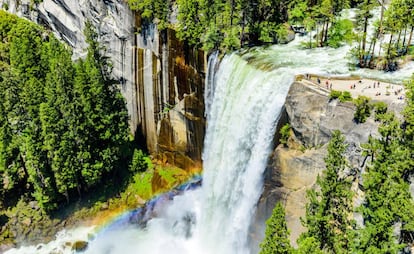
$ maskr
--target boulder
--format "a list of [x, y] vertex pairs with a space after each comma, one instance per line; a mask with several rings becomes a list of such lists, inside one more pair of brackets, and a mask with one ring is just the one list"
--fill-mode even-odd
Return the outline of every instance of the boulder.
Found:
[[79, 240], [79, 241], [74, 242], [72, 246], [72, 250], [76, 252], [82, 252], [86, 250], [88, 246], [88, 242], [87, 241], [83, 241]]

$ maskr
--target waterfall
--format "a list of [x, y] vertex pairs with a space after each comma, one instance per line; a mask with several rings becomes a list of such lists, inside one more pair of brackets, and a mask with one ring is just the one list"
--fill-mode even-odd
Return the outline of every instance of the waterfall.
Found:
[[[257, 246], [249, 246], [249, 231], [257, 202], [262, 190], [262, 176], [271, 150], [276, 124], [286, 96], [295, 74], [308, 73], [328, 75], [349, 75], [353, 74], [398, 82], [410, 77], [414, 64], [410, 63], [400, 71], [391, 74], [370, 70], [361, 70], [349, 71], [346, 56], [349, 48], [345, 47], [334, 49], [330, 48], [306, 50], [299, 49], [302, 40], [298, 39], [287, 45], [277, 45], [265, 48], [255, 48], [243, 53], [226, 55], [218, 65], [218, 53], [212, 54], [209, 58], [205, 95], [207, 126], [203, 155], [204, 170], [202, 188], [187, 190], [181, 195], [156, 201], [151, 208], [152, 219], [145, 221], [145, 227], [132, 223], [102, 231], [90, 242], [86, 253], [138, 254], [242, 254], [253, 253]], [[58, 234], [56, 241], [46, 244], [10, 250], [7, 254], [22, 253], [73, 253], [67, 243], [79, 239], [74, 231]]]
[[[263, 71], [249, 65], [243, 57], [236, 54], [223, 57], [216, 74], [208, 77], [206, 87], [206, 100], [211, 103], [206, 106], [208, 124], [203, 155], [204, 165], [203, 183], [201, 189], [186, 191], [183, 195], [175, 197], [173, 201], [156, 210], [157, 217], [147, 222], [145, 229], [138, 229], [132, 225], [130, 227], [108, 232], [91, 243], [87, 253], [163, 253], [239, 254], [250, 253], [248, 242], [250, 222], [257, 202], [262, 190], [262, 176], [271, 150], [275, 127], [293, 76], [289, 72]], [[218, 54], [213, 54], [209, 62], [209, 68], [215, 68]]]
[[209, 81], [215, 83], [215, 92], [207, 119], [208, 123], [203, 156], [204, 164], [202, 216], [199, 225], [200, 235], [205, 249], [215, 247], [209, 253], [236, 253], [240, 254], [250, 252], [247, 243], [248, 235], [251, 219], [254, 212], [256, 203], [262, 191], [262, 174], [265, 168], [272, 146], [272, 142], [275, 131], [275, 126], [293, 77], [286, 72], [283, 74], [276, 71], [261, 71], [251, 66], [240, 56], [234, 54], [223, 59], [214, 80]]

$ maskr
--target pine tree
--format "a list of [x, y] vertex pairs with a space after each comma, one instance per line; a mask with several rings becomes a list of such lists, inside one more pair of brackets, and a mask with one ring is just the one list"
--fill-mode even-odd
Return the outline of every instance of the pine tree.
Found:
[[271, 217], [266, 221], [266, 228], [265, 237], [263, 241], [260, 245], [261, 249], [260, 254], [289, 254], [293, 252], [293, 250], [290, 244], [289, 238], [289, 234], [286, 223], [285, 214], [284, 208], [280, 202], [278, 202], [273, 210]]
[[414, 232], [414, 203], [409, 191], [408, 174], [412, 169], [411, 149], [404, 142], [399, 122], [393, 114], [387, 113], [382, 116], [382, 123], [379, 129], [381, 137], [378, 139], [369, 139], [370, 143], [364, 147], [368, 152], [374, 158], [367, 168], [367, 172], [363, 177], [363, 184], [365, 191], [365, 200], [362, 206], [359, 208], [364, 218], [364, 226], [359, 233], [359, 240], [357, 244], [357, 253], [396, 253], [402, 250], [404, 246], [404, 239], [397, 239], [395, 232], [395, 225], [401, 224], [403, 230], [410, 232]]
[[352, 240], [352, 231], [354, 226], [354, 222], [350, 217], [353, 210], [352, 203], [351, 183], [345, 174], [347, 163], [344, 154], [347, 146], [344, 142], [344, 138], [339, 131], [333, 131], [331, 140], [328, 145], [328, 154], [325, 159], [326, 169], [321, 177], [318, 177], [317, 183], [320, 190], [316, 189], [308, 191], [309, 202], [306, 207], [306, 217], [303, 222], [307, 228], [307, 232], [301, 235], [301, 242], [309, 242], [309, 237], [314, 237], [313, 243], [318, 242], [320, 250], [336, 253], [345, 253], [350, 248]]

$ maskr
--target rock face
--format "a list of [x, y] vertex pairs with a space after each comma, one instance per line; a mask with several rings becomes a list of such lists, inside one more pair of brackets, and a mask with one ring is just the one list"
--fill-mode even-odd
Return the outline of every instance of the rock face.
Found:
[[[201, 162], [202, 141], [204, 137], [204, 122], [203, 117], [204, 103], [203, 99], [205, 59], [204, 52], [188, 47], [176, 39], [175, 32], [171, 30], [160, 33], [154, 24], [142, 24], [139, 16], [132, 12], [124, 0], [45, 0], [38, 4], [34, 4], [32, 0], [0, 0], [0, 7], [44, 26], [73, 48], [73, 59], [85, 56], [87, 46], [83, 32], [87, 20], [96, 28], [99, 38], [99, 42], [106, 50], [105, 54], [110, 58], [113, 66], [113, 77], [118, 80], [120, 89], [126, 100], [130, 121], [130, 126], [132, 134], [143, 134], [149, 151], [154, 154], [159, 154], [167, 162], [175, 162], [180, 161], [186, 167], [192, 167]], [[185, 99], [188, 95], [190, 99]]]
[[[204, 103], [203, 94], [204, 90], [205, 64], [204, 52], [190, 48], [176, 38], [175, 31], [169, 29], [160, 34], [154, 25], [143, 26], [143, 32], [137, 36], [136, 75], [138, 109], [137, 114], [139, 127], [146, 138], [148, 149], [160, 155], [163, 162], [171, 163], [187, 169], [201, 165], [201, 156], [205, 125], [204, 116]], [[139, 19], [136, 26], [141, 26]]]
[[292, 127], [292, 135], [288, 143], [288, 148], [278, 146], [271, 156], [265, 177], [265, 185], [264, 192], [258, 206], [258, 217], [269, 218], [276, 201], [281, 201], [285, 206], [288, 226], [291, 231], [291, 242], [296, 247], [296, 239], [304, 230], [299, 219], [305, 215], [306, 197], [306, 191], [314, 186], [317, 177], [325, 167], [324, 158], [327, 153], [327, 146], [333, 130], [340, 130], [347, 137], [345, 141], [348, 145], [345, 156], [348, 160], [351, 168], [348, 174], [355, 176], [355, 183], [353, 189], [356, 195], [353, 203], [357, 204], [361, 201], [357, 175], [364, 170], [365, 162], [361, 154], [360, 144], [368, 141], [369, 135], [378, 136], [378, 125], [371, 116], [364, 124], [356, 124], [353, 120], [355, 106], [351, 103], [341, 103], [337, 100], [329, 101], [328, 95], [299, 82], [295, 82], [291, 87], [285, 102], [287, 120]]

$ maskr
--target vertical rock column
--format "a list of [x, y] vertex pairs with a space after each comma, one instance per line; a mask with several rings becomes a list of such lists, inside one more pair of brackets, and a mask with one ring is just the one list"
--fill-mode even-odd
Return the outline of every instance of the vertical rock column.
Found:
[[151, 153], [156, 154], [163, 162], [172, 164], [185, 168], [193, 168], [201, 164], [201, 154], [204, 136], [204, 103], [203, 99], [205, 64], [204, 52], [188, 47], [177, 39], [173, 30], [159, 32], [154, 24], [141, 25], [140, 17], [136, 17], [136, 27], [141, 28], [140, 32], [136, 37], [136, 57], [137, 111], [138, 124], [146, 139], [148, 148]]

